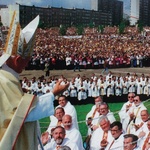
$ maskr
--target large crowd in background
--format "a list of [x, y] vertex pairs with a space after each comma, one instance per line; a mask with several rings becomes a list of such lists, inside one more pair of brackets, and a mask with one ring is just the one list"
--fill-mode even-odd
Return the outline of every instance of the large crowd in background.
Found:
[[76, 35], [76, 33], [73, 29], [75, 28], [68, 29], [71, 36], [59, 36], [59, 28], [48, 29], [42, 30], [44, 29], [39, 29], [37, 34], [35, 48], [32, 59], [30, 63], [28, 68], [33, 69], [43, 69], [45, 62], [49, 61], [50, 69], [68, 69], [72, 68], [73, 70], [76, 60], [80, 67], [81, 68], [103, 68], [106, 61], [109, 68], [126, 67], [141, 67], [150, 65], [150, 60], [149, 35], [148, 28], [144, 29], [146, 30], [143, 34], [139, 33], [137, 27], [129, 27], [125, 29], [125, 34], [121, 34], [121, 35], [117, 33], [117, 29], [114, 27], [106, 27], [103, 34], [99, 33], [94, 27], [93, 29], [87, 28], [84, 29], [84, 34], [81, 36]]
[[[150, 31], [149, 27], [145, 27], [142, 33], [139, 32], [137, 27], [126, 27], [124, 33], [119, 35], [117, 27], [105, 27], [103, 33], [98, 32], [97, 28], [85, 28], [82, 36], [78, 36], [75, 28], [72, 27], [67, 29], [66, 36], [60, 36], [59, 28], [40, 29], [37, 30], [36, 42], [32, 58], [27, 69], [39, 69], [43, 70], [45, 67], [45, 63], [48, 62], [50, 69], [73, 69], [76, 61], [79, 63], [80, 68], [86, 68], [84, 69], [93, 68], [103, 68], [106, 61], [109, 68], [126, 67], [141, 67], [150, 65], [150, 60], [149, 35]], [[2, 42], [0, 42], [2, 48]]]

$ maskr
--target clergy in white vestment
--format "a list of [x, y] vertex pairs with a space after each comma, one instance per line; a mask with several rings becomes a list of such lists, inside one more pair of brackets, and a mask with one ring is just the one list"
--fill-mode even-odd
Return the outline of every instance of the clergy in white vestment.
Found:
[[92, 97], [92, 88], [93, 80], [91, 78], [89, 82], [88, 81], [88, 86], [87, 90], [88, 92], [87, 91], [88, 97]]
[[133, 134], [127, 134], [125, 135], [124, 136], [124, 141], [123, 150], [140, 150], [140, 149], [137, 144], [138, 142], [138, 136], [137, 136]]
[[29, 81], [27, 81], [26, 85], [23, 87], [21, 88], [27, 92], [25, 93], [31, 94], [35, 93], [34, 92], [33, 88], [32, 90], [31, 82]]
[[86, 116], [86, 122], [88, 129], [88, 133], [86, 134], [90, 135], [92, 133], [91, 128], [91, 127], [93, 124], [93, 120], [95, 120], [98, 116], [99, 118], [99, 112], [98, 111], [100, 103], [102, 103], [103, 100], [102, 99], [99, 95], [98, 97], [95, 97], [94, 102], [95, 100], [95, 105], [93, 105], [91, 109]]
[[98, 85], [100, 85], [103, 78], [103, 76], [101, 74], [98, 79], [97, 77], [97, 81]]
[[100, 118], [102, 116], [106, 116], [110, 122], [111, 123], [113, 123], [115, 120], [116, 122], [116, 120], [113, 113], [111, 112], [107, 103], [104, 102], [100, 104], [99, 108]]
[[106, 95], [106, 81], [105, 83], [104, 79], [102, 79], [100, 85], [99, 83], [100, 95], [102, 96]]
[[115, 95], [117, 96], [121, 96], [122, 94], [122, 84], [120, 80], [121, 79], [118, 79], [115, 86]]
[[[67, 97], [71, 94], [70, 93], [69, 89], [67, 89], [61, 94], [64, 95]], [[63, 80], [64, 81], [60, 84], [64, 85], [69, 82], [67, 80], [67, 79], [62, 76]]]
[[124, 138], [123, 135], [124, 137], [122, 130], [122, 124], [118, 121], [113, 122], [110, 126], [110, 130], [113, 137], [114, 138], [113, 141], [111, 141], [108, 145], [105, 150], [122, 150], [123, 148], [123, 142]]
[[136, 129], [137, 129], [135, 133], [135, 135], [139, 136], [140, 133], [144, 131], [144, 132], [148, 132], [147, 127], [147, 122], [149, 119], [149, 115], [148, 110], [142, 110], [141, 112], [141, 116], [142, 122], [141, 123], [136, 125]]
[[61, 125], [62, 127], [62, 119], [65, 114], [65, 112], [63, 108], [61, 107], [57, 107], [55, 110], [55, 111], [54, 115], [51, 115], [50, 118], [50, 122], [49, 126], [47, 130], [49, 133], [50, 135], [51, 133], [51, 129], [57, 127], [55, 126], [60, 126]]
[[97, 77], [94, 72], [91, 77], [91, 78], [93, 81], [97, 80]]
[[125, 127], [123, 127], [125, 132], [130, 133], [132, 132], [130, 128], [131, 125], [133, 127], [137, 120], [141, 119], [141, 115], [140, 114], [142, 110], [147, 110], [147, 109], [142, 102], [140, 98], [140, 96], [135, 96], [133, 100], [134, 104], [133, 107], [130, 108], [128, 112], [128, 115], [125, 120], [123, 126]]
[[44, 146], [44, 150], [59, 150], [59, 148], [61, 148], [63, 146], [67, 146], [71, 148], [71, 150], [79, 150], [76, 144], [77, 143], [74, 143], [67, 138], [65, 138], [65, 129], [63, 127], [59, 126], [57, 126], [54, 130], [52, 135], [53, 137], [53, 139], [48, 143]]
[[128, 101], [124, 103], [121, 109], [118, 114], [119, 114], [120, 120], [123, 125], [123, 122], [128, 115], [128, 112], [131, 106], [132, 107], [134, 105], [133, 100], [135, 96], [135, 94], [133, 93], [129, 93], [128, 96]]
[[50, 83], [47, 83], [43, 88], [43, 92], [46, 93], [47, 93], [51, 91], [52, 91], [53, 88], [50, 86]]
[[148, 120], [147, 123], [147, 132], [144, 132], [144, 131], [140, 134], [139, 139], [139, 146], [141, 150], [150, 150], [150, 120]]
[[148, 78], [146, 78], [145, 85], [143, 88], [143, 94], [147, 95], [148, 97], [150, 94], [150, 79]]
[[132, 79], [129, 81], [129, 90], [127, 91], [135, 93], [136, 91], [136, 82], [134, 78], [130, 78]]
[[99, 86], [97, 84], [97, 80], [96, 80], [94, 81], [93, 81], [91, 89], [92, 93], [92, 97], [96, 97], [100, 95], [99, 88]]
[[39, 135], [38, 120], [51, 115], [54, 113], [53, 102], [54, 98], [57, 94], [61, 94], [67, 87], [68, 89], [68, 84], [63, 86], [60, 85], [61, 81], [57, 83], [52, 92], [43, 95], [38, 97], [32, 94], [26, 94], [22, 89], [19, 79], [19, 75], [25, 68], [30, 60], [32, 56], [34, 41], [36, 34], [36, 30], [38, 26], [40, 17], [38, 16], [34, 19], [22, 30], [20, 24], [17, 20], [18, 16], [16, 11], [12, 12], [12, 19], [8, 33], [5, 48], [1, 55], [0, 60], [0, 86], [1, 91], [0, 98], [0, 150], [22, 150], [26, 149], [31, 150], [38, 150], [38, 143]]
[[99, 117], [98, 115], [96, 119], [95, 117], [92, 121], [92, 126], [90, 127], [94, 130], [92, 131], [96, 130], [99, 126], [99, 121], [102, 119], [100, 118], [107, 117], [110, 122], [111, 123], [115, 121], [116, 121], [116, 120], [112, 112], [110, 112], [109, 108], [107, 104], [108, 103], [102, 102], [99, 106], [98, 110], [99, 108], [98, 113], [99, 111]]
[[59, 105], [55, 108], [59, 107], [63, 107], [63, 108], [65, 112], [65, 114], [68, 114], [72, 116], [72, 119], [74, 124], [73, 125], [78, 129], [79, 129], [78, 125], [77, 116], [76, 110], [74, 106], [67, 100], [66, 96], [62, 95], [58, 98], [58, 101]]
[[109, 143], [111, 143], [113, 140], [113, 138], [110, 131], [110, 123], [107, 117], [102, 117], [99, 123], [100, 127], [97, 128], [93, 133], [91, 137], [90, 144], [90, 150], [99, 150], [103, 148], [105, 149]]
[[81, 100], [85, 100], [87, 97], [87, 91], [85, 85], [84, 86], [82, 80], [80, 84], [77, 88], [78, 94], [78, 100], [80, 101]]
[[111, 78], [112, 78], [112, 72], [110, 70], [109, 72], [106, 76], [106, 81], [110, 80], [108, 79]]
[[74, 126], [73, 128], [72, 121], [72, 117], [69, 115], [64, 115], [62, 121], [64, 127], [66, 131], [66, 135], [65, 138], [67, 138], [72, 142], [76, 144], [79, 149], [80, 150], [84, 150], [83, 145], [82, 137], [80, 131], [79, 133], [79, 129], [78, 131]]
[[70, 97], [77, 97], [77, 88], [75, 82], [75, 80], [73, 78], [71, 82], [70, 81], [69, 89], [70, 93]]
[[54, 115], [51, 115], [50, 118], [50, 123], [46, 132], [42, 133], [41, 138], [41, 140], [44, 145], [49, 141], [50, 141], [52, 137], [52, 133], [53, 129], [57, 126], [62, 126], [63, 124], [62, 123], [62, 119], [65, 114], [64, 109], [61, 107], [59, 107], [55, 109], [55, 111]]
[[109, 79], [106, 83], [107, 91], [106, 89], [107, 93], [108, 94], [106, 94], [108, 98], [110, 95], [114, 95], [114, 83], [111, 79], [110, 77]]
[[127, 78], [124, 77], [122, 81], [121, 80], [122, 86], [122, 94], [128, 94], [129, 83]]
[[75, 82], [77, 86], [79, 85], [81, 81], [81, 77], [80, 74], [77, 74], [76, 78], [75, 76]]
[[139, 96], [139, 94], [143, 94], [143, 90], [144, 84], [140, 79], [139, 77], [136, 83], [136, 92]]

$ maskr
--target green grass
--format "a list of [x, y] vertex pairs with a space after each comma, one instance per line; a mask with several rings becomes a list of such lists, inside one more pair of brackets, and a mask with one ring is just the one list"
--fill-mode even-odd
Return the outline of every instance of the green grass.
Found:
[[[84, 140], [85, 136], [86, 138], [87, 128], [85, 123], [85, 119], [86, 115], [90, 110], [93, 105], [94, 104], [87, 104], [85, 105], [75, 105], [75, 106], [77, 113], [78, 120], [79, 124], [79, 129]], [[123, 104], [124, 103], [110, 103], [108, 104], [111, 111], [114, 112], [114, 113], [116, 120], [119, 120], [118, 112], [121, 108]], [[49, 117], [45, 118], [40, 120], [41, 131], [42, 133], [46, 130], [48, 126], [50, 121]], [[144, 104], [147, 108], [149, 111], [150, 114], [150, 101], [145, 102]]]
[[[79, 124], [79, 129], [84, 140], [85, 136], [86, 138], [87, 131], [87, 127], [85, 123], [85, 117], [86, 115], [90, 110], [93, 105], [94, 104], [89, 104], [85, 105], [76, 105], [75, 107], [77, 111], [77, 115]], [[110, 103], [108, 104], [110, 109], [110, 110], [114, 112], [119, 111], [123, 104], [124, 103]], [[118, 113], [116, 113], [114, 114], [116, 119], [119, 120], [119, 118]]]

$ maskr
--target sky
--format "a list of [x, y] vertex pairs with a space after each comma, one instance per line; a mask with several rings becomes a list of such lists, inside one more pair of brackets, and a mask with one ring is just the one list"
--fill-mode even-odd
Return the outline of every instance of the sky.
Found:
[[[33, 5], [41, 7], [45, 6], [44, 7], [52, 6], [55, 7], [72, 8], [79, 8], [90, 9], [90, 0], [0, 0], [0, 4], [7, 4], [5, 5], [11, 4], [20, 3], [18, 4], [31, 6]], [[130, 0], [119, 0], [124, 2], [124, 12], [128, 14], [129, 12], [129, 8]]]

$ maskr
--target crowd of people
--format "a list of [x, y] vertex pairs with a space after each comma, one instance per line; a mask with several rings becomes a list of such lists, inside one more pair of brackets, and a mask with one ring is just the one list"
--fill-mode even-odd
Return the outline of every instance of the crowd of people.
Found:
[[[105, 27], [103, 33], [98, 32], [98, 28], [85, 28], [82, 36], [78, 36], [74, 29], [75, 28], [68, 28], [69, 36], [60, 36], [59, 29], [60, 28], [38, 29], [37, 33], [35, 45], [33, 55], [29, 64], [26, 69], [40, 69], [44, 70], [46, 62], [49, 64], [49, 69], [74, 69], [77, 61], [81, 69], [82, 68], [86, 69], [91, 68], [103, 68], [105, 62], [107, 62], [107, 66], [110, 68], [125, 67], [138, 67], [149, 66], [150, 59], [149, 40], [149, 35], [150, 29], [146, 26], [141, 34], [139, 32], [137, 27], [126, 27], [124, 33], [119, 35], [117, 27]], [[4, 46], [2, 42], [2, 36], [0, 39], [0, 47]]]
[[[68, 100], [66, 96], [62, 95], [58, 97], [58, 101], [59, 105], [55, 109], [55, 114], [49, 117], [51, 121], [46, 131], [41, 135], [41, 139], [44, 146], [44, 150], [54, 150], [57, 146], [62, 147], [67, 146], [71, 148], [71, 150], [130, 150], [150, 150], [150, 122], [149, 113], [146, 107], [139, 96], [132, 92], [128, 94], [127, 101], [123, 105], [119, 112], [120, 119], [116, 120], [114, 114], [110, 109], [107, 103], [103, 101], [100, 96], [94, 98], [95, 102], [91, 109], [87, 114], [85, 120], [87, 127], [87, 137], [83, 142], [77, 123], [77, 115], [76, 111], [74, 107]], [[40, 144], [38, 149], [41, 150]]]
[[[87, 150], [143, 150], [150, 150], [150, 143], [147, 141], [150, 141], [150, 122], [149, 113], [147, 108], [142, 101], [141, 96], [143, 94], [149, 95], [148, 93], [144, 93], [145, 90], [142, 87], [142, 82], [147, 80], [149, 84], [149, 76], [142, 74], [140, 75], [127, 73], [124, 77], [122, 76], [114, 76], [112, 72], [110, 72], [106, 75], [101, 75], [98, 77], [93, 73], [88, 81], [85, 76], [81, 77], [78, 73], [70, 82], [62, 75], [58, 78], [52, 77], [45, 79], [43, 75], [41, 78], [37, 79], [35, 77], [29, 80], [25, 77], [22, 81], [22, 87], [25, 92], [31, 92], [30, 90], [28, 91], [25, 87], [26, 83], [30, 82], [31, 86], [33, 84], [34, 88], [38, 86], [40, 81], [40, 93], [35, 90], [31, 91], [35, 94], [40, 96], [52, 90], [52, 85], [56, 83], [60, 80], [62, 81], [62, 85], [68, 83], [69, 83], [68, 89], [62, 93], [62, 95], [58, 97], [58, 106], [56, 106], [54, 115], [50, 116], [50, 123], [47, 129], [41, 136], [42, 143], [44, 146], [44, 150], [51, 150], [58, 146], [63, 148], [67, 146], [74, 150], [86, 149]], [[75, 96], [79, 101], [80, 95], [80, 91], [72, 92], [70, 90], [70, 85], [72, 88], [72, 80], [75, 85], [77, 84], [76, 88], [80, 87], [79, 83], [81, 84], [87, 81], [91, 82], [93, 84], [97, 83], [101, 85], [104, 78], [108, 82], [113, 81], [111, 84], [117, 86], [117, 83], [115, 82], [120, 80], [121, 84], [126, 78], [128, 80], [128, 84], [134, 82], [135, 86], [132, 84], [128, 86], [128, 89], [122, 86], [122, 93], [125, 89], [126, 92], [121, 94], [127, 95], [127, 102], [125, 102], [119, 112], [119, 120], [117, 120], [114, 114], [110, 109], [108, 104], [101, 98], [104, 95], [98, 94], [92, 95], [92, 90], [90, 95], [94, 98], [95, 104], [87, 114], [85, 120], [87, 127], [87, 136], [84, 142], [81, 135], [78, 125], [77, 113], [74, 107], [69, 100], [70, 97]], [[113, 94], [117, 94], [113, 87]], [[46, 85], [51, 85], [50, 89]], [[41, 146], [39, 144], [39, 150], [41, 150]], [[45, 92], [41, 92], [43, 88]], [[109, 93], [107, 88], [106, 93]], [[80, 99], [83, 100], [84, 96]], [[147, 86], [147, 91], [149, 88]], [[106, 96], [111, 96], [111, 94]], [[140, 91], [143, 91], [141, 94]]]
[[103, 34], [98, 32], [97, 30], [86, 28], [83, 35], [79, 36], [74, 33], [75, 36], [59, 36], [59, 29], [57, 28], [43, 29], [39, 29], [36, 38], [36, 42], [33, 55], [31, 60], [27, 69], [44, 69], [44, 64], [48, 61], [51, 69], [73, 69], [75, 66], [75, 61], [79, 64], [80, 68], [103, 68], [104, 62], [106, 61], [109, 68], [126, 67], [138, 67], [149, 66], [150, 59], [149, 40], [149, 33], [147, 27], [143, 32], [143, 34], [139, 33], [137, 27], [127, 27], [124, 34], [119, 35], [115, 27], [105, 27]]
[[136, 149], [143, 150], [148, 150], [150, 147], [149, 141], [150, 137], [149, 132], [150, 134], [150, 129], [149, 127], [150, 123], [148, 110], [147, 109], [141, 99], [140, 96], [135, 95], [135, 93], [129, 93], [128, 96], [128, 100], [124, 104], [119, 112], [120, 121], [116, 121], [116, 120], [107, 103], [103, 102], [104, 101], [100, 98], [102, 97], [96, 97], [95, 100], [95, 104], [87, 115], [86, 117], [88, 129], [88, 138], [90, 150], [106, 149], [107, 150], [138, 150]]
[[42, 95], [53, 90], [53, 88], [57, 82], [58, 80], [62, 80], [62, 84], [69, 83], [69, 88], [62, 93], [67, 97], [74, 98], [78, 99], [78, 101], [85, 100], [88, 98], [92, 97], [93, 98], [99, 96], [107, 96], [105, 97], [115, 96], [120, 97], [118, 96], [126, 95], [130, 92], [133, 92], [139, 95], [144, 95], [148, 97], [149, 97], [150, 93], [150, 76], [145, 74], [137, 75], [136, 73], [132, 74], [128, 73], [127, 74], [123, 76], [119, 75], [114, 75], [110, 70], [109, 73], [105, 75], [101, 74], [97, 77], [93, 72], [90, 77], [86, 77], [86, 75], [80, 76], [80, 74], [78, 74], [71, 79], [70, 81], [62, 75], [58, 78], [54, 76], [46, 77], [42, 76], [38, 78], [34, 77], [31, 79], [26, 78], [28, 77], [24, 77], [22, 81], [21, 80], [22, 87], [26, 93], [34, 94], [38, 96]]

